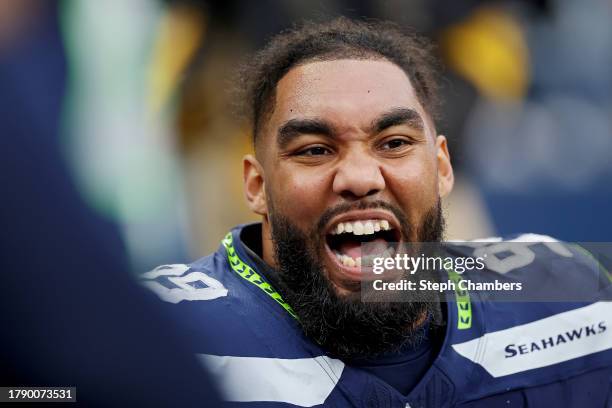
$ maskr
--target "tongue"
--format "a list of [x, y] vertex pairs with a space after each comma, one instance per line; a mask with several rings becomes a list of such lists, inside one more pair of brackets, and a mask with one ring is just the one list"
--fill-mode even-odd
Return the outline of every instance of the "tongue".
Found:
[[363, 243], [363, 247], [367, 252], [362, 255], [362, 243], [358, 241], [346, 241], [341, 243], [338, 248], [339, 252], [348, 256], [355, 259], [364, 255], [378, 255], [383, 253], [387, 249], [388, 245], [386, 240], [381, 238], [376, 238], [364, 244]]

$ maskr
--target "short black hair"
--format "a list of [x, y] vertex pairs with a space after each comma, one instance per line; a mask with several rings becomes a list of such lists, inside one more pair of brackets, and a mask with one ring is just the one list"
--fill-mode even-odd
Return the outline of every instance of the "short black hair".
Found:
[[264, 48], [258, 52], [241, 67], [238, 74], [239, 94], [237, 101], [241, 110], [250, 121], [254, 144], [265, 120], [273, 111], [276, 87], [281, 78], [293, 67], [312, 61], [334, 60], [347, 58], [354, 59], [383, 59], [394, 63], [404, 71], [410, 80], [420, 102], [432, 119], [436, 118], [439, 103], [437, 93], [436, 68], [437, 64], [433, 55], [431, 42], [413, 32], [401, 29], [396, 24], [388, 22], [359, 21], [341, 17], [327, 22], [319, 23], [308, 22], [276, 35]]

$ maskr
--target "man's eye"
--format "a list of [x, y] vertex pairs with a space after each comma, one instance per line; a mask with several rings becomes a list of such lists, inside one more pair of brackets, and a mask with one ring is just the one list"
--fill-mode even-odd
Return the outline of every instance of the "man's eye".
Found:
[[314, 146], [300, 151], [296, 154], [303, 156], [318, 156], [331, 154], [331, 152], [328, 148], [321, 146]]
[[398, 139], [393, 139], [386, 142], [382, 145], [382, 148], [386, 150], [392, 150], [397, 149], [406, 145], [409, 145], [410, 143], [409, 141], [405, 139], [401, 139], [397, 138]]

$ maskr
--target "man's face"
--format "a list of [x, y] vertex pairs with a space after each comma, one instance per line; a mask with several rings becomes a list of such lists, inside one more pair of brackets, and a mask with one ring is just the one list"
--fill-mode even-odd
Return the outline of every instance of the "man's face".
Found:
[[409, 80], [401, 69], [389, 62], [377, 60], [338, 60], [310, 63], [293, 68], [278, 82], [274, 109], [259, 137], [256, 158], [248, 155], [244, 161], [245, 191], [251, 209], [263, 217], [263, 258], [278, 270], [279, 290], [298, 315], [304, 333], [331, 354], [344, 358], [373, 356], [418, 342], [423, 333], [423, 324], [433, 312], [436, 299], [402, 291], [399, 299], [368, 297], [372, 292], [360, 293], [361, 282], [379, 277], [358, 266], [363, 242], [369, 242], [374, 254], [388, 255], [394, 241], [435, 241], [441, 238], [443, 224], [438, 200], [452, 188], [453, 177], [444, 136], [436, 137], [431, 121], [419, 102]]
[[[430, 117], [423, 109], [407, 76], [399, 67], [385, 60], [352, 60], [348, 59], [307, 63], [292, 69], [278, 82], [274, 109], [259, 138], [257, 151], [258, 167], [245, 162], [245, 177], [248, 197], [252, 208], [264, 217], [264, 235], [273, 238], [269, 220], [278, 214], [311, 239], [311, 248], [322, 264], [326, 277], [340, 295], [359, 290], [359, 281], [374, 278], [358, 266], [361, 242], [372, 241], [383, 251], [394, 241], [418, 241], [422, 239], [422, 229], [428, 215], [436, 210], [440, 198], [451, 190], [453, 178], [445, 138], [436, 134]], [[264, 259], [274, 264], [274, 246], [264, 238]], [[249, 167], [262, 177], [260, 182], [249, 186]], [[248, 195], [258, 193], [258, 201]]]

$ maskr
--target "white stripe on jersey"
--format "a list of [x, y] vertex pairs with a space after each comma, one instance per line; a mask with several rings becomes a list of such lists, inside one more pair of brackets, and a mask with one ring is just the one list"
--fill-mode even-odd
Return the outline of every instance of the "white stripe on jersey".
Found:
[[500, 377], [563, 362], [612, 348], [612, 302], [601, 301], [584, 307], [561, 313], [529, 323], [490, 333], [478, 338], [452, 346], [456, 352], [485, 368], [494, 377]]
[[288, 359], [253, 357], [219, 356], [206, 354], [197, 354], [218, 381], [226, 400], [240, 402], [266, 401], [275, 402], [283, 402], [304, 407], [309, 407], [322, 404], [331, 393], [338, 382], [344, 368], [344, 362], [324, 356], [312, 358]]

